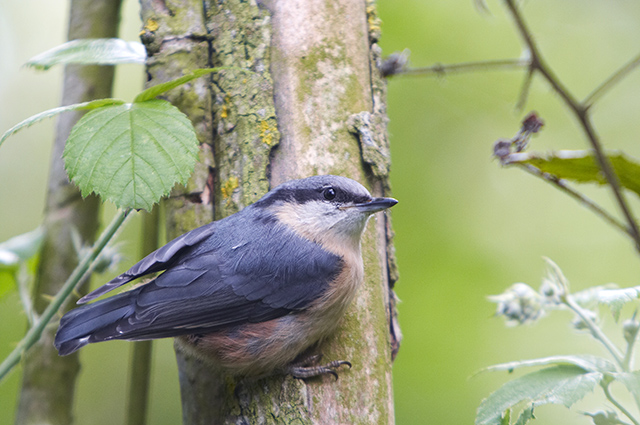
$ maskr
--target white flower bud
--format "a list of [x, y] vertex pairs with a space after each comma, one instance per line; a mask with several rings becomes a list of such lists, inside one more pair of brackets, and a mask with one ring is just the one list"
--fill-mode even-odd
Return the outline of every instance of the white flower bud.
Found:
[[504, 316], [509, 326], [533, 322], [539, 318], [543, 313], [541, 295], [528, 285], [523, 283], [515, 283], [503, 293], [499, 295], [489, 296], [488, 299], [493, 302], [497, 303], [497, 307], [496, 314]]

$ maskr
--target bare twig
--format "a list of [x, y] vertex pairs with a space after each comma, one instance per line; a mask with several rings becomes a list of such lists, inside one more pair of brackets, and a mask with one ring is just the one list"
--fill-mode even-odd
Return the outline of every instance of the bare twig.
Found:
[[[640, 231], [622, 192], [618, 178], [603, 150], [596, 133], [592, 126], [588, 111], [588, 107], [578, 101], [554, 74], [541, 55], [537, 45], [521, 14], [515, 4], [515, 0], [505, 0], [506, 5], [514, 20], [519, 33], [530, 52], [531, 58], [530, 65], [532, 70], [540, 73], [564, 101], [579, 121], [596, 156], [599, 166], [612, 190], [618, 204], [624, 215], [628, 225], [628, 231], [635, 243], [636, 250], [640, 253]], [[612, 83], [605, 85], [609, 86], [620, 80], [614, 78]], [[595, 94], [602, 93], [601, 89]], [[629, 71], [624, 71], [623, 76]]]
[[437, 64], [429, 67], [411, 68], [398, 72], [398, 75], [425, 76], [426, 75], [444, 75], [454, 73], [501, 70], [508, 69], [520, 69], [527, 68], [531, 65], [527, 59], [507, 59], [503, 60], [497, 60], [457, 63], [448, 65], [442, 64]]
[[520, 111], [523, 110], [528, 98], [528, 96], [533, 78], [534, 72], [533, 68], [529, 68], [524, 80], [523, 81], [519, 97], [516, 106], [516, 110]]
[[628, 228], [624, 224], [614, 217], [588, 197], [572, 188], [563, 180], [554, 175], [544, 172], [538, 168], [530, 164], [518, 163], [514, 163], [519, 167], [529, 173], [546, 181], [576, 200], [584, 206], [589, 209], [608, 223], [629, 236], [634, 237], [630, 233]]
[[640, 53], [638, 55], [611, 75], [608, 79], [603, 82], [584, 99], [582, 103], [589, 108], [603, 96], [608, 91], [616, 84], [626, 77], [633, 70], [640, 65]]

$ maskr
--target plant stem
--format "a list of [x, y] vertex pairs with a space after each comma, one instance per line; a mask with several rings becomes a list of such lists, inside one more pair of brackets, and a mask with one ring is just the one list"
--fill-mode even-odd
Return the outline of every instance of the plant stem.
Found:
[[626, 372], [623, 356], [621, 352], [592, 320], [587, 316], [582, 308], [575, 302], [570, 294], [566, 294], [562, 299], [563, 303], [576, 313], [580, 317], [596, 339], [601, 342], [610, 353], [622, 370]]
[[591, 123], [591, 120], [586, 109], [575, 110], [575, 112], [579, 119], [596, 156], [600, 167], [607, 180], [622, 211], [628, 223], [628, 231], [635, 243], [636, 250], [640, 253], [640, 233], [635, 219], [620, 188], [619, 180], [610, 162], [604, 152]]
[[38, 341], [43, 331], [53, 317], [75, 289], [79, 282], [90, 275], [96, 263], [97, 258], [107, 244], [114, 236], [128, 215], [131, 210], [120, 210], [109, 225], [103, 232], [98, 240], [94, 245], [91, 251], [85, 255], [69, 277], [61, 289], [42, 314], [34, 326], [30, 328], [24, 338], [18, 343], [16, 347], [5, 359], [0, 365], [0, 381], [17, 365], [22, 357], [27, 351], [32, 346]]
[[628, 410], [616, 400], [613, 397], [609, 390], [608, 384], [602, 386], [603, 390], [608, 400], [626, 416], [630, 420], [631, 420], [634, 425], [640, 425], [640, 424]]
[[633, 70], [640, 65], [640, 54], [634, 58], [615, 72], [595, 89], [581, 102], [588, 107], [592, 106], [601, 97], [616, 84], [626, 77]]
[[530, 164], [516, 163], [515, 164], [527, 172], [546, 181], [576, 200], [584, 206], [589, 209], [608, 223], [629, 236], [633, 237], [626, 226], [593, 201], [584, 195], [567, 185], [564, 180], [557, 177], [551, 174], [544, 172], [538, 168]]
[[494, 60], [458, 63], [446, 65], [442, 64], [437, 64], [429, 67], [411, 68], [397, 73], [396, 75], [442, 75], [450, 73], [499, 70], [502, 69], [519, 69], [526, 68], [530, 66], [529, 60], [523, 59], [505, 59], [503, 60]]

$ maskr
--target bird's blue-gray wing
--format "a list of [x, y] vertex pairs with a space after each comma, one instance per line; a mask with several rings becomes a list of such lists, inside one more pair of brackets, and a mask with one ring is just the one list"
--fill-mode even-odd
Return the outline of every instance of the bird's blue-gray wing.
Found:
[[199, 227], [176, 238], [165, 245], [161, 248], [149, 254], [133, 266], [126, 272], [118, 276], [107, 283], [81, 298], [77, 303], [82, 304], [86, 303], [103, 295], [121, 286], [147, 274], [154, 273], [165, 270], [180, 259], [184, 252], [211, 236], [215, 230], [217, 223], [216, 222], [203, 226]]
[[[246, 323], [267, 321], [305, 308], [322, 295], [344, 266], [341, 258], [281, 227], [270, 227], [259, 235], [250, 234], [251, 226], [239, 226], [235, 223], [234, 232], [224, 232], [224, 225], [220, 230], [222, 234], [213, 233], [197, 244], [155, 280], [132, 290], [72, 311], [63, 317], [55, 343], [61, 354], [71, 353], [87, 343], [115, 339], [147, 339], [208, 332]], [[145, 270], [153, 269], [155, 263], [150, 264]]]

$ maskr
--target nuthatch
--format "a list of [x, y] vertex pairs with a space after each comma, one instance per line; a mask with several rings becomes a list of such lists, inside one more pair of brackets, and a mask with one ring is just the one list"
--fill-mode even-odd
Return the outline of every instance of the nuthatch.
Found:
[[363, 265], [360, 246], [361, 235], [371, 214], [391, 207], [398, 202], [391, 198], [373, 198], [363, 186], [348, 178], [326, 175], [290, 181], [275, 188], [255, 203], [228, 217], [193, 230], [175, 239], [143, 259], [126, 272], [79, 300], [80, 305], [142, 276], [165, 270], [162, 274], [147, 283], [112, 297], [72, 310], [62, 317], [54, 343], [60, 355], [70, 354], [87, 344], [115, 339], [136, 340], [177, 337], [177, 348], [207, 360], [231, 374], [262, 376], [274, 373], [287, 373], [301, 379], [326, 373], [336, 374], [335, 369], [349, 362], [335, 361], [325, 365], [315, 365], [318, 356], [300, 357], [310, 348], [333, 332], [363, 279]]

